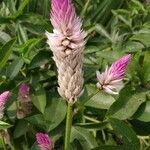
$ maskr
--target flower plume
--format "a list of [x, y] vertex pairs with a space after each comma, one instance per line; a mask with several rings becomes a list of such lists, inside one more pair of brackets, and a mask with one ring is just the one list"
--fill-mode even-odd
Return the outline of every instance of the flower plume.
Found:
[[46, 34], [48, 38], [48, 44], [49, 44], [52, 51], [55, 51], [61, 55], [65, 57], [67, 55], [71, 55], [69, 54], [73, 53], [84, 50], [83, 49], [85, 44], [84, 39], [84, 37], [87, 35], [81, 29], [82, 23], [80, 18], [76, 15], [74, 6], [73, 5], [71, 2], [71, 0], [52, 0], [52, 4], [51, 19], [50, 19], [53, 26], [54, 27], [53, 34], [47, 32]]
[[82, 67], [83, 63], [82, 61], [84, 45], [85, 45], [85, 41], [84, 39], [86, 35], [85, 32], [83, 32], [81, 28], [82, 24], [81, 20], [76, 14], [75, 9], [73, 5], [70, 0], [52, 0], [51, 3], [52, 8], [50, 18], [52, 24], [54, 28], [52, 33], [46, 32], [46, 35], [48, 39], [47, 43], [48, 43], [53, 53], [53, 58], [56, 64], [58, 72], [58, 83], [59, 85], [58, 90], [59, 94], [63, 97], [70, 103], [74, 103], [81, 93], [83, 84], [83, 72]]
[[17, 112], [17, 118], [20, 119], [21, 119], [25, 117], [31, 113], [32, 111], [32, 105], [29, 93], [30, 91], [30, 86], [26, 83], [22, 83], [21, 85], [20, 83], [18, 94], [19, 105], [20, 104], [18, 109]]
[[4, 111], [3, 113], [5, 106], [5, 105], [10, 95], [10, 92], [8, 91], [3, 92], [0, 96], [0, 119], [4, 118], [3, 117]]
[[19, 87], [19, 95], [23, 98], [27, 98], [29, 94], [30, 87], [25, 83], [22, 83]]
[[41, 150], [51, 150], [54, 146], [54, 144], [52, 140], [48, 135], [49, 134], [41, 133], [37, 133], [36, 136], [36, 141], [40, 149]]
[[97, 70], [96, 75], [98, 80], [97, 87], [102, 90], [103, 90], [108, 93], [111, 94], [118, 94], [120, 90], [124, 85], [122, 81], [124, 78], [125, 72], [127, 68], [129, 62], [131, 58], [131, 55], [129, 54], [127, 55], [126, 55], [114, 62], [110, 67], [110, 68], [107, 67], [105, 71], [106, 72], [101, 73], [98, 71]]

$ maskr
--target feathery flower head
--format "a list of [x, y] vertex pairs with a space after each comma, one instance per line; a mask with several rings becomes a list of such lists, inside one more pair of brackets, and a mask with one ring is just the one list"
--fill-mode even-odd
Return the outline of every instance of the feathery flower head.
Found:
[[28, 84], [24, 83], [22, 83], [19, 87], [19, 95], [23, 98], [27, 98], [28, 97], [30, 88]]
[[79, 51], [82, 52], [82, 51], [84, 47], [85, 43], [84, 39], [86, 35], [81, 29], [82, 24], [81, 20], [76, 14], [75, 9], [72, 3], [71, 4], [71, 0], [53, 0], [51, 1], [52, 5], [51, 4], [52, 8], [50, 19], [52, 24], [54, 28], [53, 33], [49, 33], [47, 32], [46, 34], [48, 38], [48, 44], [49, 44], [52, 51], [56, 51], [60, 55], [64, 57], [71, 54]]
[[40, 149], [41, 150], [51, 150], [54, 146], [54, 144], [52, 140], [48, 135], [49, 134], [41, 133], [37, 133], [36, 136], [36, 140], [38, 145]]
[[52, 24], [54, 28], [52, 33], [46, 32], [46, 35], [48, 39], [47, 43], [48, 43], [53, 53], [53, 58], [56, 64], [58, 72], [58, 85], [59, 83], [58, 91], [60, 95], [64, 98], [70, 103], [74, 103], [81, 94], [83, 86], [84, 79], [83, 78], [83, 72], [82, 68], [83, 64], [82, 57], [83, 59], [83, 50], [85, 45], [85, 41], [84, 39], [86, 35], [85, 32], [83, 32], [81, 28], [82, 24], [81, 19], [76, 15], [74, 6], [73, 5], [70, 0], [51, 0], [52, 8], [50, 18]]
[[127, 68], [127, 66], [131, 58], [131, 55], [129, 54], [127, 55], [126, 55], [114, 62], [110, 67], [110, 68], [107, 67], [105, 71], [106, 72], [101, 73], [98, 71], [97, 70], [96, 75], [98, 80], [97, 87], [102, 90], [103, 90], [108, 93], [111, 94], [118, 94], [121, 89], [124, 85], [122, 81], [124, 78], [125, 72]]
[[7, 101], [9, 96], [10, 96], [10, 92], [8, 91], [3, 92], [0, 96], [0, 119], [4, 118], [3, 117], [4, 112], [3, 111], [5, 107], [4, 107]]

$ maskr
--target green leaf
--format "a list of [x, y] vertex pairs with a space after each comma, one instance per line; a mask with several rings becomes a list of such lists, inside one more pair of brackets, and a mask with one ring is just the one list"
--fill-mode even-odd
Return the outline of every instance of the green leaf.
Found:
[[[44, 29], [46, 31], [51, 31], [52, 30], [50, 25], [44, 17], [43, 19], [43, 16], [36, 14], [29, 12], [31, 13], [26, 14], [28, 13], [24, 14], [23, 13], [20, 17], [19, 15], [19, 20], [21, 21], [24, 26], [26, 26], [26, 24], [35, 25], [35, 28], [37, 24], [39, 28], [40, 27]], [[39, 32], [38, 34], [40, 34]]]
[[117, 118], [122, 120], [130, 118], [137, 110], [142, 103], [146, 101], [146, 96], [147, 92], [142, 92], [134, 94], [133, 93], [128, 86], [127, 88], [123, 89], [120, 93], [119, 99], [114, 103], [112, 105], [109, 110], [108, 109], [107, 116], [110, 117]]
[[1, 31], [0, 32], [0, 42], [4, 44], [9, 41], [11, 40], [11, 39], [10, 35], [5, 32]]
[[5, 24], [10, 23], [12, 18], [10, 17], [4, 17], [0, 16], [0, 24]]
[[35, 126], [39, 128], [41, 128], [46, 131], [47, 130], [47, 126], [51, 123], [50, 122], [46, 121], [43, 115], [41, 114], [38, 114], [25, 118], [28, 122]]
[[150, 52], [149, 51], [145, 53], [144, 59], [143, 66], [142, 70], [141, 75], [145, 84], [147, 84], [148, 81], [150, 81], [150, 67], [149, 66], [150, 62], [150, 58], [149, 60], [150, 56]]
[[141, 33], [137, 34], [131, 37], [131, 40], [138, 41], [139, 41], [144, 45], [147, 47], [150, 47], [150, 33]]
[[54, 97], [50, 95], [47, 97], [50, 98], [48, 102], [49, 102], [45, 110], [45, 111], [44, 115], [40, 114], [36, 115], [26, 118], [26, 120], [27, 120], [32, 124], [41, 128], [47, 131], [48, 132], [52, 130], [58, 126], [65, 118], [66, 114], [66, 106], [65, 102], [61, 99], [61, 100], [58, 98]]
[[85, 90], [84, 93], [84, 94], [81, 98], [81, 105], [83, 101], [85, 103], [85, 107], [86, 106], [102, 109], [108, 109], [112, 104], [115, 100], [112, 96], [108, 94], [101, 91], [98, 91], [98, 90], [95, 85], [87, 85]]
[[64, 100], [57, 98], [58, 97], [52, 98], [49, 94], [49, 102], [50, 102], [48, 106], [46, 107], [44, 117], [45, 115], [45, 119], [50, 122], [49, 126], [48, 127], [48, 131], [49, 131], [55, 128], [65, 119], [66, 113], [66, 105]]
[[14, 138], [18, 138], [26, 133], [28, 129], [28, 122], [24, 120], [22, 120], [18, 121], [19, 122], [15, 125], [14, 134], [13, 132]]
[[44, 89], [42, 88], [40, 89], [35, 92], [35, 96], [32, 97], [32, 101], [35, 107], [42, 113], [44, 113], [46, 105], [46, 94]]
[[34, 38], [33, 39], [29, 39], [29, 40], [25, 42], [27, 43], [25, 43], [19, 47], [20, 52], [23, 56], [27, 56], [29, 53], [33, 48], [34, 47], [42, 40], [38, 38]]
[[108, 124], [108, 122], [104, 122], [100, 123], [78, 123], [74, 125], [77, 126], [84, 128], [85, 129], [91, 130], [89, 129], [93, 130], [91, 129], [97, 130], [101, 130], [107, 126]]
[[131, 20], [127, 20], [127, 18], [126, 18], [122, 15], [120, 15], [120, 12], [112, 10], [112, 12], [114, 15], [115, 16], [128, 26], [131, 27]]
[[7, 69], [7, 77], [12, 80], [15, 76], [16, 78], [17, 73], [18, 74], [22, 67], [24, 63], [23, 59], [19, 57], [13, 61], [11, 65], [9, 65], [9, 67]]
[[140, 144], [135, 132], [125, 123], [123, 121], [113, 118], [112, 119], [111, 117], [110, 122], [114, 130], [119, 134], [123, 136], [123, 141], [125, 145], [126, 145], [128, 150], [140, 150]]
[[29, 66], [29, 69], [33, 69], [37, 67], [39, 67], [43, 65], [44, 65], [50, 61], [50, 56], [51, 58], [50, 52], [42, 51], [40, 51], [32, 60]]
[[31, 148], [31, 150], [39, 150], [39, 148], [37, 144], [38, 143], [34, 143]]
[[112, 51], [110, 48], [109, 50], [101, 51], [96, 52], [96, 56], [99, 57], [103, 58], [109, 62], [110, 63], [111, 61], [111, 63], [115, 61], [124, 55], [125, 54], [121, 51], [116, 51], [118, 50]]
[[79, 140], [79, 141], [83, 148], [83, 150], [89, 150], [98, 146], [96, 141], [93, 135], [87, 130], [83, 128], [79, 127], [77, 127], [73, 126], [71, 132], [71, 141], [72, 143], [75, 139]]
[[102, 146], [92, 149], [93, 150], [124, 150], [126, 149], [122, 146], [115, 146], [111, 145], [113, 146], [109, 145], [104, 145], [106, 146]]
[[21, 15], [24, 9], [29, 2], [29, 0], [23, 0], [20, 4], [20, 5], [18, 9], [11, 17], [16, 18], [20, 15]]
[[12, 48], [15, 42], [15, 39], [14, 39], [10, 41], [5, 44], [0, 50], [0, 68], [1, 70], [3, 66], [4, 68], [4, 66], [9, 58], [9, 57], [11, 54], [13, 49]]
[[9, 124], [5, 122], [1, 121], [0, 122], [0, 130], [6, 129], [11, 127], [12, 125]]
[[109, 34], [104, 28], [102, 25], [98, 25], [98, 23], [95, 27], [97, 32], [98, 32], [104, 36], [109, 40], [112, 42], [114, 40], [112, 40], [110, 35]]
[[144, 106], [143, 104], [141, 108], [135, 115], [134, 118], [135, 118], [141, 121], [146, 122], [150, 122], [150, 101], [147, 101]]

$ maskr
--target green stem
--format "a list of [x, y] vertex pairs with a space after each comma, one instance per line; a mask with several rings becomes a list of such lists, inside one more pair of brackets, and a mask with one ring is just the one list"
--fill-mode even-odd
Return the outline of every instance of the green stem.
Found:
[[1, 139], [3, 150], [7, 150], [6, 147], [2, 133], [0, 133]]
[[72, 105], [68, 103], [67, 113], [66, 124], [65, 137], [64, 150], [69, 150], [70, 142], [71, 127], [72, 125]]

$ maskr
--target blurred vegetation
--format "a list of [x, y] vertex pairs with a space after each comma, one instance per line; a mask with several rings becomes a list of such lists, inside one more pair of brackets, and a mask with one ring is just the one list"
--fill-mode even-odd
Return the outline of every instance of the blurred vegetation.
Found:
[[[73, 0], [78, 14], [80, 15], [83, 21], [83, 28], [88, 34], [87, 39], [87, 44], [84, 53], [85, 89], [83, 94], [77, 103], [74, 109], [74, 117], [71, 138], [71, 150], [91, 150], [146, 150], [150, 149], [150, 57], [150, 5], [146, 1], [132, 0]], [[0, 125], [1, 129], [9, 128], [9, 133], [11, 136], [11, 145], [10, 149], [21, 150], [28, 150], [26, 149], [36, 150], [37, 148], [35, 141], [35, 133], [39, 131], [48, 132], [55, 142], [55, 150], [62, 150], [66, 110], [66, 104], [59, 96], [57, 92], [57, 73], [55, 65], [52, 59], [52, 53], [46, 43], [45, 31], [52, 32], [52, 27], [49, 20], [50, 4], [49, 0], [1, 0], [0, 3], [0, 91], [11, 90], [12, 94], [6, 110], [6, 114], [4, 121], [12, 125], [11, 127], [2, 122]], [[108, 65], [126, 53], [132, 53], [132, 60], [129, 66], [125, 80], [125, 86], [118, 96], [113, 96], [100, 92], [95, 95], [91, 96], [96, 90], [95, 84], [96, 82], [95, 71], [98, 70], [102, 71]], [[31, 88], [30, 94], [34, 106], [32, 114], [23, 119], [16, 119], [16, 114], [17, 106], [15, 105], [18, 95], [18, 85], [23, 82], [29, 83]]]

